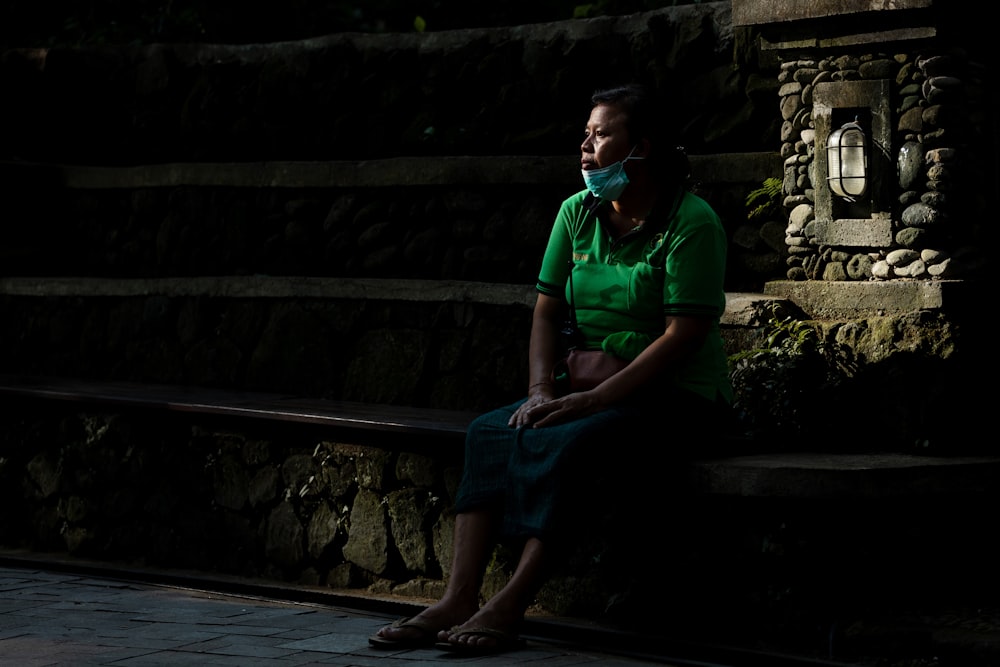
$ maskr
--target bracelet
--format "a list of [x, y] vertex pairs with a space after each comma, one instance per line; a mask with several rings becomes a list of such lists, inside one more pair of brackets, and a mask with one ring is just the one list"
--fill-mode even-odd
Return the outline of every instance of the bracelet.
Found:
[[533, 388], [544, 385], [548, 385], [550, 386], [554, 383], [551, 381], [547, 380], [545, 381], [541, 381], [531, 385], [528, 388], [529, 393]]

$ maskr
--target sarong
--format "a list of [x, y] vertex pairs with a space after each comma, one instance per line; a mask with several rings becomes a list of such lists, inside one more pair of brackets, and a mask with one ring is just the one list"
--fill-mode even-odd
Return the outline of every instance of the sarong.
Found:
[[523, 400], [479, 416], [470, 426], [466, 440], [464, 472], [455, 503], [456, 512], [483, 509], [502, 513], [501, 538], [546, 537], [558, 532], [582, 492], [602, 468], [602, 458], [620, 456], [613, 449], [629, 446], [629, 440], [637, 436], [638, 422], [644, 418], [643, 410], [630, 406], [613, 407], [580, 419], [544, 428], [511, 428], [507, 422]]
[[572, 530], [579, 518], [582, 499], [605, 502], [622, 489], [630, 489], [634, 497], [637, 486], [659, 484], [654, 475], [661, 475], [678, 460], [689, 458], [694, 450], [706, 454], [726, 420], [729, 404], [714, 403], [685, 390], [668, 389], [608, 408], [590, 416], [542, 428], [508, 426], [509, 419], [525, 399], [481, 415], [471, 423], [466, 436], [463, 475], [453, 508], [458, 513], [480, 509], [503, 516], [499, 538], [516, 539], [552, 537]]

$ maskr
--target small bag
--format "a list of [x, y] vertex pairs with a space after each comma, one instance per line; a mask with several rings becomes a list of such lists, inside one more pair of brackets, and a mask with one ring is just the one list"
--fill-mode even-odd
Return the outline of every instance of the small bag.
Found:
[[628, 361], [600, 350], [582, 350], [574, 349], [569, 351], [566, 357], [555, 364], [552, 373], [552, 380], [561, 393], [570, 393], [592, 389], [628, 365]]

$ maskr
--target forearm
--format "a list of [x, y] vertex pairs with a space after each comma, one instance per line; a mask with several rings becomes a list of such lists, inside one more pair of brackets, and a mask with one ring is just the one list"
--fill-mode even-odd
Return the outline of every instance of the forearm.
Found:
[[563, 309], [561, 301], [540, 294], [535, 307], [529, 344], [529, 376], [527, 395], [527, 400], [521, 404], [511, 417], [509, 423], [510, 427], [523, 427], [533, 423], [530, 414], [532, 409], [555, 399], [556, 395], [551, 376], [551, 371], [559, 351], [559, 334]]
[[557, 359], [559, 351], [559, 331], [561, 323], [547, 314], [536, 310], [533, 320], [529, 346], [529, 389], [542, 385], [551, 384], [551, 371]]
[[560, 331], [564, 315], [564, 304], [557, 299], [539, 294], [534, 308], [529, 345], [529, 364], [528, 383], [529, 387], [551, 381], [551, 372], [559, 353]]
[[710, 320], [688, 317], [675, 317], [668, 319], [664, 333], [657, 338], [624, 369], [606, 380], [593, 390], [595, 400], [604, 405], [609, 405], [624, 400], [651, 382], [667, 373], [685, 360], [702, 345], [711, 328]]

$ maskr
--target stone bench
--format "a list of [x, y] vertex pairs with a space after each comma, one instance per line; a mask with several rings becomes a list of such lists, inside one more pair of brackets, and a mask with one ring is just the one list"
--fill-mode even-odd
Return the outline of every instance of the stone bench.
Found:
[[[691, 489], [699, 494], [742, 497], [832, 499], [886, 499], [913, 496], [980, 496], [1000, 491], [1000, 456], [928, 456], [891, 452], [841, 453], [807, 452], [767, 452], [762, 443], [735, 438], [721, 448], [738, 454], [690, 462]], [[302, 398], [280, 393], [236, 391], [210, 388], [34, 376], [0, 375], [0, 397], [54, 400], [109, 407], [122, 407], [173, 411], [233, 418], [316, 425], [337, 432], [406, 436], [417, 442], [434, 441], [447, 446], [460, 447], [469, 423], [479, 414], [474, 412], [377, 404], [338, 400]]]
[[0, 376], [0, 396], [65, 401], [91, 405], [163, 410], [226, 417], [316, 425], [337, 431], [350, 431], [406, 435], [420, 438], [437, 437], [450, 441], [463, 439], [468, 425], [477, 413], [459, 411], [384, 405], [340, 400], [310, 399], [278, 393], [237, 391], [198, 387], [126, 382], [93, 381], [70, 378], [27, 376]]

